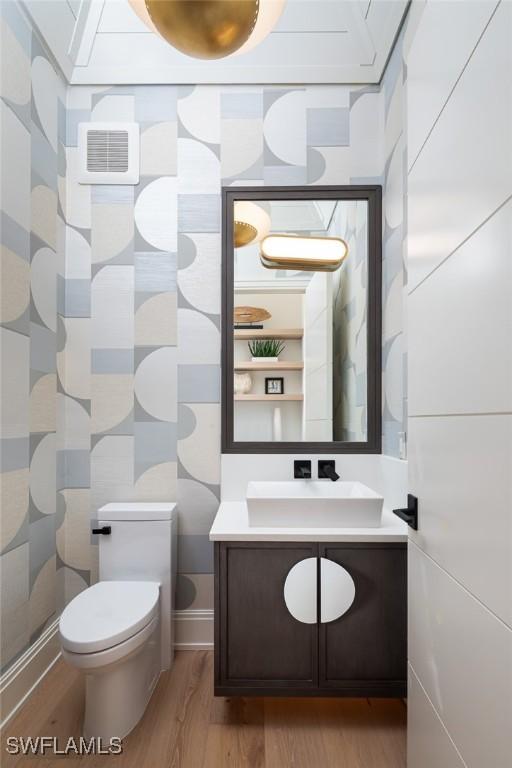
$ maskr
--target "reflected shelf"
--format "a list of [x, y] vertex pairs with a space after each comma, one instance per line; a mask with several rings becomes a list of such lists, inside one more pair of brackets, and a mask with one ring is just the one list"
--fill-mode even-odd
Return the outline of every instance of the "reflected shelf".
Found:
[[234, 329], [234, 340], [273, 339], [298, 340], [303, 338], [303, 329]]
[[246, 401], [250, 402], [267, 401], [289, 401], [302, 402], [304, 398], [303, 394], [234, 394], [234, 401]]
[[235, 371], [242, 371], [246, 370], [257, 371], [257, 370], [264, 371], [280, 370], [285, 371], [298, 371], [303, 370], [304, 365], [303, 362], [286, 361], [270, 362], [264, 363], [249, 361], [237, 363], [233, 366]]

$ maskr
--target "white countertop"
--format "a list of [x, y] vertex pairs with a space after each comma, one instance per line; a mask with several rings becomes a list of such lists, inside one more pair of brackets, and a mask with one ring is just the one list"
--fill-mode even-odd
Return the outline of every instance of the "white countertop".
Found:
[[408, 538], [408, 526], [388, 509], [384, 508], [382, 516], [382, 525], [377, 528], [302, 528], [255, 527], [249, 526], [247, 507], [245, 500], [235, 502], [221, 502], [209, 535], [210, 541], [318, 541], [363, 542], [406, 542]]

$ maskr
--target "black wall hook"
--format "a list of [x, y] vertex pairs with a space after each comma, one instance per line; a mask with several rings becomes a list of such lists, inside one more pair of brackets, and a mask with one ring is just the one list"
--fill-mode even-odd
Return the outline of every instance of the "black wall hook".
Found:
[[408, 524], [413, 530], [418, 530], [418, 498], [411, 494], [408, 494], [407, 498], [408, 508], [394, 509], [393, 513]]

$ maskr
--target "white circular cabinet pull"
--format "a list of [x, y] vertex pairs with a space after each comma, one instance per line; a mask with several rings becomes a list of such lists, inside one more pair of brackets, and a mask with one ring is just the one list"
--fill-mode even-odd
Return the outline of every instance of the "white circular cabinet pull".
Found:
[[287, 575], [284, 586], [284, 600], [289, 611], [294, 618], [302, 623], [313, 624], [317, 622], [317, 557], [311, 557], [300, 561], [291, 568]]
[[351, 576], [347, 570], [337, 563], [322, 557], [320, 560], [320, 576], [321, 580], [320, 621], [324, 623], [333, 621], [339, 618], [349, 610], [355, 598], [355, 585]]

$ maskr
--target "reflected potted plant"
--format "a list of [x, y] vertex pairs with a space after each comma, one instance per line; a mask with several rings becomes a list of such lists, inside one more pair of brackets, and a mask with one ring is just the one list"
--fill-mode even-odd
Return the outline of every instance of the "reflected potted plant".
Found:
[[251, 354], [253, 362], [266, 363], [273, 363], [278, 362], [279, 356], [285, 347], [285, 344], [281, 341], [277, 339], [259, 339], [247, 343]]

